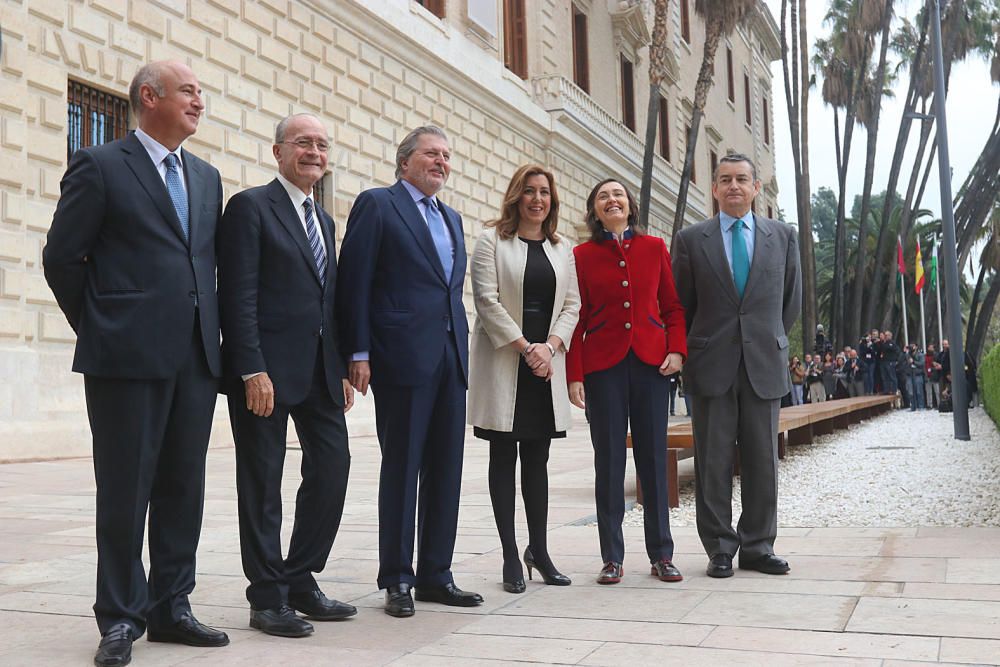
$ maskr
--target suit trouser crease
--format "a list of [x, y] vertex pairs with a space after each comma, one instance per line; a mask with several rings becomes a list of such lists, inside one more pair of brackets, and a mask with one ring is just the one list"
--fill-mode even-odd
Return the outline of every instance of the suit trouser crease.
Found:
[[[101, 634], [117, 623], [126, 622], [140, 634], [148, 627], [168, 628], [190, 609], [188, 596], [195, 586], [195, 556], [200, 534], [204, 499], [205, 461], [218, 385], [207, 365], [196, 317], [189, 357], [173, 378], [153, 380], [120, 379], [85, 376], [85, 390], [93, 440], [93, 452], [96, 486], [96, 530], [98, 557], [95, 614]], [[142, 546], [147, 517], [150, 567], [147, 579], [142, 560]]]
[[[454, 342], [449, 339], [440, 366], [426, 384], [405, 386], [377, 382], [377, 372], [372, 386], [375, 402], [377, 430], [382, 454], [379, 489], [379, 589], [403, 583], [419, 586], [441, 586], [453, 582], [451, 567], [456, 536], [464, 449], [466, 385]], [[415, 534], [417, 546], [417, 570], [414, 574], [413, 559]]]
[[[230, 418], [236, 441], [237, 479], [239, 502], [241, 549], [244, 571], [248, 579], [247, 598], [253, 609], [270, 609], [287, 602], [288, 594], [319, 590], [313, 574], [324, 570], [342, 517], [350, 467], [349, 443], [343, 409], [331, 400], [320, 352], [309, 393], [302, 402], [292, 406], [277, 403], [270, 417], [257, 417], [247, 410], [244, 396], [237, 391], [229, 396]], [[294, 424], [301, 448], [300, 483], [296, 497], [295, 516], [287, 557], [283, 557], [280, 540], [282, 517], [281, 486], [286, 453], [287, 425], [290, 416]], [[280, 387], [276, 387], [276, 397], [280, 398]]]
[[[741, 359], [733, 386], [719, 396], [693, 396], [694, 404], [693, 430], [695, 445], [696, 519], [699, 535], [708, 555], [721, 553], [734, 556], [739, 548], [742, 558], [752, 560], [772, 552], [777, 533], [777, 429], [780, 399], [760, 399], [754, 391]], [[733, 466], [737, 445], [740, 453], [742, 513], [735, 531], [732, 525], [732, 488]]]
[[623, 562], [625, 553], [622, 525], [624, 514], [624, 484], [626, 468], [626, 438], [631, 425], [633, 457], [644, 499], [644, 533], [646, 549], [650, 562], [673, 558], [674, 545], [669, 526], [667, 467], [667, 409], [669, 397], [669, 380], [659, 374], [657, 367], [642, 362], [630, 351], [623, 360], [611, 368], [585, 375], [585, 391], [590, 412], [590, 425], [595, 467], [595, 496], [601, 553], [604, 562]]

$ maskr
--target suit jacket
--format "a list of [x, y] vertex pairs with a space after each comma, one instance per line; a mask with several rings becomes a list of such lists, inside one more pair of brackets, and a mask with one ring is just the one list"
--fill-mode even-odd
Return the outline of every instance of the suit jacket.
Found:
[[660, 366], [668, 353], [687, 354], [684, 331], [684, 314], [675, 288], [670, 257], [662, 238], [642, 234], [625, 241], [626, 249], [613, 240], [589, 241], [574, 248], [581, 301], [580, 316], [568, 355], [568, 381], [583, 381], [586, 374], [610, 368], [624, 359], [631, 349], [643, 363]]
[[[477, 315], [471, 339], [468, 423], [482, 428], [504, 432], [512, 432], [516, 402], [517, 379], [522, 357], [509, 345], [522, 336], [524, 274], [528, 257], [528, 245], [516, 238], [498, 240], [496, 228], [487, 228], [480, 236], [475, 247], [472, 264], [472, 285]], [[548, 333], [557, 336], [569, 347], [579, 314], [580, 304], [574, 257], [568, 240], [564, 238], [557, 245], [543, 240], [542, 247], [555, 275], [554, 303]], [[550, 380], [555, 431], [568, 430], [571, 420], [567, 386], [564, 353], [558, 351], [553, 360], [553, 376]]]
[[61, 184], [61, 195], [43, 253], [45, 276], [59, 305], [78, 337], [72, 370], [94, 376], [139, 379], [165, 378], [174, 376], [189, 355], [197, 303], [202, 341], [210, 371], [217, 377], [221, 372], [216, 284], [215, 232], [222, 208], [222, 188], [218, 170], [183, 149], [182, 156], [189, 205], [190, 241], [186, 241], [165, 185], [147, 152], [132, 132], [126, 138], [75, 152]]
[[442, 203], [441, 210], [454, 242], [454, 264], [450, 280], [446, 279], [428, 227], [416, 204], [400, 181], [391, 186], [364, 191], [356, 199], [349, 216], [340, 259], [340, 276], [337, 298], [342, 347], [348, 355], [368, 350], [374, 384], [383, 383], [402, 386], [416, 386], [427, 382], [441, 363], [449, 339], [456, 343], [466, 384], [468, 375], [468, 323], [462, 297], [467, 264], [461, 215]]
[[328, 259], [325, 284], [321, 281], [313, 254], [298, 214], [283, 185], [276, 179], [266, 185], [252, 188], [235, 195], [228, 202], [219, 228], [219, 291], [222, 326], [225, 391], [244, 392], [242, 375], [266, 371], [274, 384], [276, 401], [292, 406], [305, 399], [312, 385], [321, 338], [324, 370], [330, 395], [336, 405], [343, 406], [342, 380], [346, 375], [345, 364], [338, 347], [335, 320], [336, 266], [334, 222], [320, 206], [315, 207], [317, 224], [321, 227]]
[[790, 391], [787, 334], [798, 317], [801, 306], [801, 284], [796, 234], [791, 226], [756, 215], [754, 253], [743, 297], [739, 298], [725, 253], [719, 220], [717, 216], [679, 231], [675, 245], [674, 270], [678, 293], [686, 311], [688, 355], [683, 371], [684, 388], [693, 395], [718, 396], [727, 391], [735, 381], [741, 356], [754, 392], [762, 399], [778, 399]]

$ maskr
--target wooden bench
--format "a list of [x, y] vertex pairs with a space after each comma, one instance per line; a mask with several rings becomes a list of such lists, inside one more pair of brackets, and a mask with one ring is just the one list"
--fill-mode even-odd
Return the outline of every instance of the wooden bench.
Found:
[[[784, 458], [786, 445], [811, 444], [815, 436], [831, 433], [888, 411], [897, 397], [885, 395], [874, 395], [828, 401], [782, 408], [779, 414], [778, 437], [778, 458]], [[694, 444], [692, 424], [688, 422], [668, 425], [667, 457], [668, 501], [670, 507], [677, 507], [679, 502], [678, 475], [677, 471], [680, 454], [686, 450], [693, 452]], [[636, 477], [637, 503], [642, 504], [641, 485]], [[734, 474], [739, 474], [738, 450]], [[627, 447], [632, 447], [630, 433], [627, 438]]]

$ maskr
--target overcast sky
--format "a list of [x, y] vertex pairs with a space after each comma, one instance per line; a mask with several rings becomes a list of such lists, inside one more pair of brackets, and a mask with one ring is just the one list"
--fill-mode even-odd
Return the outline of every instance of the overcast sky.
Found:
[[[971, 57], [952, 68], [947, 105], [947, 124], [953, 180], [952, 185], [953, 194], [959, 189], [982, 149], [995, 117], [999, 86], [990, 82], [988, 61]], [[838, 191], [832, 109], [823, 103], [821, 92], [822, 81], [817, 74], [818, 83], [810, 93], [809, 127], [811, 186], [814, 192], [822, 185]], [[781, 59], [772, 64], [777, 177], [780, 190], [778, 199], [788, 221], [796, 218], [794, 175]], [[895, 97], [884, 100], [880, 120], [873, 189], [877, 193], [885, 189], [909, 78], [908, 69], [895, 84]], [[867, 132], [856, 127], [847, 179], [848, 214], [855, 194], [860, 194], [863, 186]], [[812, 45], [818, 37], [828, 36], [829, 30], [822, 21], [828, 5], [827, 0], [807, 0], [808, 39]], [[938, 217], [941, 209], [938, 171], [935, 164], [921, 205]], [[898, 191], [904, 193], [919, 134], [919, 123], [912, 123], [911, 137]], [[896, 0], [896, 14], [913, 18], [923, 3], [918, 0]], [[776, 21], [780, 22], [781, 0], [765, 0]], [[890, 64], [897, 61], [890, 50]]]

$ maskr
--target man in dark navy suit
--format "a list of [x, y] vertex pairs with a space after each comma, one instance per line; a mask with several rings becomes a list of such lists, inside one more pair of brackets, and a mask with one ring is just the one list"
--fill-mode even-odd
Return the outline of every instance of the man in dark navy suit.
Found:
[[[324, 569], [343, 513], [350, 463], [345, 413], [353, 405], [353, 394], [336, 338], [334, 299], [337, 276], [333, 219], [313, 199], [313, 187], [325, 174], [330, 139], [321, 121], [310, 114], [295, 114], [278, 123], [272, 152], [278, 164], [278, 176], [268, 184], [243, 191], [230, 199], [219, 228], [219, 287], [226, 391], [236, 447], [241, 552], [244, 570], [250, 582], [246, 594], [251, 606], [250, 625], [272, 636], [301, 637], [313, 633], [313, 627], [294, 611], [316, 620], [341, 620], [357, 613], [353, 606], [329, 599], [321, 592], [312, 574]], [[281, 484], [289, 416], [294, 421], [302, 452], [302, 479], [296, 499], [295, 522], [286, 558], [281, 555]]]
[[[474, 606], [482, 603], [482, 596], [456, 588], [451, 570], [457, 524], [463, 455], [468, 359], [468, 324], [462, 299], [466, 257], [461, 216], [435, 197], [450, 174], [450, 151], [446, 135], [440, 128], [425, 125], [410, 132], [397, 148], [395, 185], [363, 191], [353, 205], [342, 247], [338, 296], [338, 318], [342, 331], [342, 346], [351, 356], [348, 375], [353, 386], [365, 395], [370, 382], [374, 392], [378, 436], [383, 454], [379, 490], [379, 587], [386, 590], [385, 612], [398, 618], [414, 615], [411, 587], [416, 586], [416, 599], [454, 606]], [[413, 568], [414, 520], [419, 532], [416, 574]]]
[[[196, 75], [182, 62], [155, 62], [140, 68], [129, 88], [131, 106], [138, 117], [138, 129], [124, 139], [75, 152], [61, 185], [61, 195], [43, 254], [46, 279], [77, 337], [73, 370], [82, 373], [93, 439], [96, 497], [98, 563], [95, 614], [102, 638], [95, 660], [96, 665], [124, 665], [130, 662], [132, 642], [148, 629], [148, 640], [207, 646], [228, 645], [228, 636], [195, 620], [187, 598], [195, 584], [195, 556], [201, 528], [206, 454], [221, 370], [216, 282], [215, 235], [223, 201], [219, 172], [179, 146], [195, 132], [204, 107]], [[149, 579], [142, 564], [142, 546], [148, 509]]]

